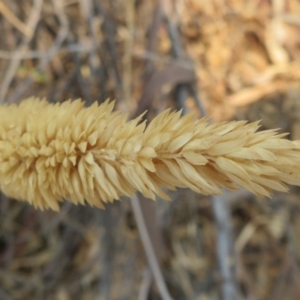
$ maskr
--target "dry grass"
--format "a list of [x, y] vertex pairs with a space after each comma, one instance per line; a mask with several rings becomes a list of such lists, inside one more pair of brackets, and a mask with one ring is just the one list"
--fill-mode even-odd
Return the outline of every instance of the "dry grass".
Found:
[[1, 190], [9, 196], [29, 203], [41, 209], [48, 208], [59, 210], [58, 203], [65, 199], [76, 204], [84, 204], [85, 200], [91, 205], [103, 208], [103, 203], [112, 202], [123, 196], [132, 196], [138, 191], [148, 198], [155, 199], [155, 195], [169, 199], [161, 188], [165, 187], [173, 190], [177, 187], [188, 188], [205, 195], [220, 194], [222, 188], [233, 190], [239, 186], [247, 189], [260, 196], [269, 196], [272, 190], [287, 191], [287, 184], [300, 185], [300, 141], [292, 142], [282, 138], [286, 134], [278, 134], [273, 130], [257, 132], [259, 123], [246, 124], [242, 121], [208, 124], [206, 119], [194, 120], [193, 113], [180, 117], [180, 112], [165, 111], [154, 118], [147, 128], [145, 122], [139, 124], [141, 117], [127, 122], [127, 115], [112, 111], [113, 103], [106, 102], [98, 107], [97, 103], [88, 108], [84, 108], [84, 102], [77, 101], [54, 105], [33, 98], [24, 101], [19, 105], [1, 106], [0, 111], [0, 161], [1, 165], [0, 180]]

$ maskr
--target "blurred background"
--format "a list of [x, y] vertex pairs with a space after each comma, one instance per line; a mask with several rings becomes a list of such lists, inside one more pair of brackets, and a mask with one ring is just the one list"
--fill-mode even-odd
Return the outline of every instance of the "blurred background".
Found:
[[[261, 120], [262, 129], [280, 128], [284, 132], [290, 132], [289, 139], [300, 139], [300, 2], [296, 0], [110, 0], [1, 0], [0, 5], [0, 103], [18, 103], [31, 96], [46, 98], [51, 102], [60, 102], [70, 99], [83, 98], [88, 106], [95, 101], [116, 99], [116, 108], [133, 117], [147, 110], [149, 120], [166, 108], [181, 109], [185, 112], [192, 111], [200, 118], [206, 113], [213, 122], [245, 119], [251, 121]], [[188, 190], [180, 190], [170, 193], [173, 202], [152, 201], [139, 198], [143, 218], [167, 288], [173, 299], [225, 300], [244, 299], [300, 299], [300, 214], [299, 189], [292, 187], [289, 194], [275, 193], [271, 199], [257, 198], [246, 191], [225, 192], [223, 197], [213, 198], [197, 195]], [[65, 203], [59, 213], [40, 211], [1, 195], [0, 208], [0, 300], [41, 299], [45, 300], [168, 299], [157, 286], [157, 278], [151, 275], [152, 267], [140, 238], [136, 212], [132, 208], [130, 200], [125, 198], [104, 210]]]

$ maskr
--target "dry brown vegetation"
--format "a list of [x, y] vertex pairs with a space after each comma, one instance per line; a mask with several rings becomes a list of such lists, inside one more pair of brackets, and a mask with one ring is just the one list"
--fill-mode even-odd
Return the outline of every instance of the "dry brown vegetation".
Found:
[[[117, 109], [135, 116], [148, 108], [149, 120], [167, 107], [179, 108], [183, 105], [198, 114], [199, 102], [193, 100], [197, 92], [211, 119], [218, 121], [233, 119], [262, 120], [263, 129], [281, 128], [292, 133], [290, 139], [300, 139], [299, 28], [300, 5], [298, 0], [242, 0], [130, 1], [22, 0], [24, 1], [0, 1], [0, 102], [20, 102], [29, 96], [45, 97], [51, 102], [61, 102], [67, 99], [84, 98], [89, 106], [96, 98], [101, 102], [108, 98], [116, 99]], [[160, 299], [151, 278], [128, 200], [107, 206], [106, 211], [64, 204], [60, 213], [35, 211], [30, 206], [8, 199], [2, 195], [0, 205], [0, 299], [144, 299], [141, 290], [152, 299]], [[237, 289], [240, 299], [300, 299], [300, 274], [299, 270], [300, 234], [298, 189], [292, 189], [289, 194], [276, 193], [272, 199], [257, 198], [244, 190], [225, 194], [224, 199], [230, 205], [234, 239]], [[159, 248], [165, 280], [174, 299], [220, 299], [222, 280], [216, 258], [216, 228], [210, 199], [185, 190], [170, 193], [173, 202], [156, 202], [156, 220], [164, 237], [163, 249]], [[188, 86], [193, 87], [188, 91], [179, 87]]]

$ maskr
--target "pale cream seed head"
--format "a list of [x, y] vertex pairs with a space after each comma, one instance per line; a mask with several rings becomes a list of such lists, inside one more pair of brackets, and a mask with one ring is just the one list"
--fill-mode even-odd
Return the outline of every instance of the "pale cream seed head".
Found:
[[59, 210], [59, 202], [66, 200], [76, 204], [88, 203], [102, 208], [104, 203], [112, 202], [123, 196], [132, 196], [137, 191], [154, 200], [156, 195], [167, 199], [169, 197], [163, 192], [162, 187], [173, 189], [177, 187], [190, 188], [196, 192], [206, 194], [219, 194], [222, 188], [236, 189], [239, 185], [261, 196], [269, 196], [273, 189], [286, 192], [287, 184], [300, 185], [300, 141], [293, 142], [285, 139], [274, 130], [258, 132], [259, 123], [246, 124], [245, 121], [209, 124], [206, 119], [195, 120], [191, 113], [180, 118], [180, 112], [163, 111], [146, 127], [145, 122], [141, 123], [139, 118], [127, 122], [127, 116], [119, 112], [113, 112], [114, 103], [107, 101], [99, 106], [97, 102], [87, 109], [82, 101], [67, 101], [61, 104], [51, 104], [32, 97], [18, 105], [5, 105], [0, 107], [0, 187], [3, 192], [16, 199], [26, 201], [38, 208]]

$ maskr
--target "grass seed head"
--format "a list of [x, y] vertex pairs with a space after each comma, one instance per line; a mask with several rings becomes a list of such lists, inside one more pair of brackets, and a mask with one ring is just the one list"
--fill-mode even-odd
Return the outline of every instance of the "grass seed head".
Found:
[[272, 130], [257, 132], [259, 126], [257, 122], [249, 124], [239, 121], [209, 124], [206, 119], [195, 120], [191, 113], [181, 117], [179, 112], [164, 111], [160, 114], [146, 127], [145, 123], [139, 124], [140, 118], [127, 121], [127, 115], [113, 111], [114, 102], [107, 102], [100, 105], [96, 103], [87, 109], [81, 100], [63, 102], [62, 104], [52, 104], [31, 97], [18, 105], [4, 105], [0, 107], [0, 188], [6, 194], [16, 199], [26, 201], [38, 208], [58, 210], [60, 201], [67, 200], [75, 204], [88, 204], [103, 208], [104, 204], [118, 199], [122, 196], [132, 196], [138, 190], [145, 196], [154, 199], [158, 195], [163, 198], [168, 198], [161, 188], [175, 189], [177, 187], [189, 188], [199, 193], [208, 194], [220, 194], [222, 188], [235, 189], [241, 186], [260, 196], [269, 196], [273, 190], [287, 191], [287, 184], [300, 185], [300, 142], [283, 139], [284, 135]]

